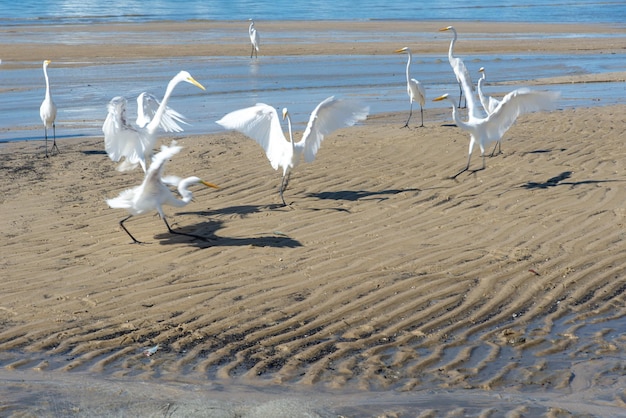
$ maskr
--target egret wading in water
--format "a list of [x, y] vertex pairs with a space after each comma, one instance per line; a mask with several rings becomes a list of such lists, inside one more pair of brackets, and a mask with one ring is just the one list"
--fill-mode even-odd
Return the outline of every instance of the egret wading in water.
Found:
[[412, 55], [410, 50], [407, 46], [403, 48], [395, 51], [395, 53], [406, 53], [408, 57], [406, 68], [407, 91], [410, 101], [410, 113], [406, 123], [404, 127], [409, 127], [409, 122], [412, 115], [412, 107], [414, 101], [418, 102], [420, 106], [421, 118], [421, 123], [420, 127], [424, 127], [423, 120], [423, 108], [425, 104], [425, 92], [422, 84], [417, 80], [413, 78], [410, 78], [410, 67], [412, 59]]
[[[483, 87], [486, 80], [486, 75], [484, 67], [482, 67], [478, 70], [482, 75], [478, 81], [477, 86], [477, 90], [481, 104], [483, 108], [488, 115], [494, 112], [500, 102], [499, 100], [491, 96], [488, 96], [483, 93]], [[498, 154], [501, 154], [501, 141], [497, 141], [492, 152], [490, 156], [492, 157], [495, 155], [496, 147], [498, 150]]]
[[108, 114], [102, 127], [105, 143], [105, 149], [111, 161], [118, 162], [123, 156], [125, 160], [118, 166], [117, 171], [123, 171], [132, 170], [140, 164], [145, 173], [147, 171], [146, 162], [150, 160], [157, 140], [157, 131], [159, 127], [168, 132], [179, 132], [183, 130], [177, 123], [183, 121], [183, 116], [168, 107], [167, 104], [174, 89], [180, 82], [186, 82], [194, 85], [203, 90], [206, 89], [186, 71], [181, 71], [169, 81], [163, 98], [160, 103], [153, 96], [143, 93], [137, 98], [138, 106], [137, 126], [133, 126], [128, 122], [126, 113], [127, 109], [127, 99], [121, 96], [114, 97], [107, 106]]
[[249, 34], [250, 40], [252, 47], [250, 58], [252, 58], [253, 54], [255, 54], [255, 57], [258, 58], [258, 53], [260, 45], [260, 36], [256, 29], [254, 25], [254, 21], [251, 19], [248, 20], [252, 23], [250, 23], [249, 30]]
[[[453, 38], [450, 43], [448, 55], [449, 62], [452, 68], [459, 85], [459, 102], [458, 107], [461, 108], [461, 99], [464, 93], [462, 86], [464, 82], [470, 87], [470, 92], [474, 92], [474, 88], [470, 74], [462, 59], [453, 55], [454, 51], [454, 46], [457, 40], [457, 30], [452, 26], [448, 26], [439, 30], [440, 31], [447, 31], [449, 30], [453, 32]], [[466, 93], [466, 105], [468, 99]]]
[[234, 111], [221, 118], [217, 123], [227, 129], [234, 129], [256, 141], [265, 150], [266, 155], [274, 169], [282, 168], [283, 174], [279, 192], [283, 205], [287, 206], [283, 194], [288, 182], [288, 176], [304, 154], [304, 161], [310, 163], [314, 160], [324, 138], [337, 129], [350, 126], [365, 119], [369, 112], [369, 107], [350, 101], [339, 99], [332, 96], [319, 103], [312, 113], [302, 139], [296, 143], [293, 138], [291, 121], [287, 108], [283, 109], [282, 114], [283, 120], [287, 118], [289, 141], [285, 138], [276, 109], [266, 104], [260, 103], [254, 106]]
[[53, 132], [53, 143], [51, 152], [55, 150], [59, 153], [59, 150], [56, 143], [56, 136], [55, 121], [57, 112], [57, 108], [51, 96], [49, 79], [47, 69], [51, 61], [46, 59], [43, 63], [43, 70], [46, 86], [45, 97], [40, 107], [40, 117], [44, 126], [45, 144], [45, 156], [48, 157], [48, 129], [52, 128]]
[[[108, 207], [125, 209], [131, 214], [118, 223], [135, 243], [141, 243], [129, 232], [123, 223], [133, 216], [140, 215], [156, 209], [165, 224], [169, 232], [173, 234], [188, 236], [204, 240], [205, 238], [197, 235], [179, 232], [172, 230], [163, 212], [163, 205], [168, 205], [176, 207], [182, 207], [188, 204], [192, 199], [192, 192], [187, 189], [192, 185], [199, 184], [218, 189], [219, 187], [194, 176], [183, 179], [173, 176], [164, 177], [163, 173], [166, 162], [183, 149], [174, 141], [171, 146], [162, 146], [161, 151], [154, 156], [143, 181], [141, 185], [121, 192], [118, 197], [106, 200]], [[181, 198], [177, 198], [167, 186], [176, 186]]]
[[477, 107], [475, 99], [468, 84], [464, 80], [462, 87], [467, 103], [469, 116], [467, 121], [461, 120], [456, 107], [456, 102], [445, 94], [432, 100], [435, 101], [448, 100], [452, 106], [452, 116], [457, 126], [470, 134], [468, 157], [466, 166], [452, 177], [453, 179], [462, 173], [469, 170], [471, 156], [474, 146], [477, 142], [481, 151], [482, 163], [482, 168], [473, 171], [483, 170], [485, 166], [485, 147], [493, 142], [499, 142], [503, 136], [521, 114], [542, 110], [550, 110], [555, 108], [556, 102], [560, 96], [560, 92], [540, 91], [533, 91], [526, 88], [521, 88], [508, 93], [502, 100], [493, 112], [486, 117], [475, 117]]

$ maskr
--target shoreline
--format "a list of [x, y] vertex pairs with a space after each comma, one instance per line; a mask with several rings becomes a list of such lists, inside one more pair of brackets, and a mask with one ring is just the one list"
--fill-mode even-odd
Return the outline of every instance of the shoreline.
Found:
[[[6, 40], [0, 47], [0, 57], [7, 68], [22, 68], [33, 57], [45, 56], [54, 61], [70, 61], [77, 65], [82, 61], [96, 62], [100, 60], [155, 59], [171, 57], [218, 56], [240, 56], [248, 53], [247, 26], [241, 22], [164, 22], [133, 24], [30, 26], [24, 28], [34, 39], [30, 41], [21, 41], [14, 28], [3, 28], [0, 33]], [[256, 25], [269, 37], [264, 38], [263, 55], [269, 56], [306, 54], [313, 55], [355, 54], [360, 55], [389, 55], [403, 43], [420, 44], [416, 52], [427, 54], [446, 51], [450, 36], [438, 34], [443, 22], [407, 22], [403, 21], [361, 22], [298, 21], [294, 22], [260, 22]], [[543, 53], [623, 53], [626, 49], [626, 27], [609, 27], [603, 25], [477, 23], [453, 22], [461, 34], [457, 49], [464, 54], [492, 54], [508, 52]], [[514, 39], [521, 34], [577, 34], [576, 37], [552, 37], [532, 39]], [[510, 35], [514, 37], [505, 39], [471, 39], [472, 34]], [[132, 38], [147, 33], [154, 39], [164, 39], [164, 43], [159, 45]], [[109, 45], [116, 33], [125, 33], [129, 37], [119, 44]], [[299, 32], [316, 33], [313, 41], [302, 42]], [[67, 33], [75, 33], [78, 38], [69, 43], [55, 40], [67, 38]], [[186, 42], [178, 43], [176, 37], [183, 37]], [[371, 39], [371, 33], [378, 33], [376, 40]], [[190, 32], [200, 36], [188, 38]], [[581, 38], [582, 33], [591, 36]], [[53, 35], [62, 32], [62, 37]], [[37, 37], [46, 33], [46, 38]]]

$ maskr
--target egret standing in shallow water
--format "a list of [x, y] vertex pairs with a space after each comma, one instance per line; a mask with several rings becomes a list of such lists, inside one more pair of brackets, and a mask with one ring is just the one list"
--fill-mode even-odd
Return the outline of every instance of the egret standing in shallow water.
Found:
[[403, 48], [395, 51], [395, 53], [406, 53], [408, 57], [406, 68], [407, 91], [410, 101], [410, 113], [406, 123], [404, 127], [409, 127], [409, 122], [412, 115], [412, 106], [414, 101], [416, 101], [420, 104], [421, 118], [421, 123], [420, 127], [424, 127], [423, 120], [423, 108], [425, 104], [425, 94], [423, 86], [419, 81], [413, 78], [410, 78], [410, 68], [412, 57], [411, 50], [407, 47]]
[[[453, 70], [458, 83], [460, 92], [459, 97], [459, 102], [458, 107], [461, 108], [461, 98], [464, 93], [462, 86], [464, 82], [471, 87], [470, 91], [473, 92], [474, 88], [470, 74], [462, 59], [453, 55], [454, 51], [454, 46], [457, 40], [457, 32], [453, 26], [448, 26], [439, 30], [440, 31], [447, 31], [449, 30], [453, 32], [453, 38], [450, 43], [448, 55], [449, 62]], [[468, 99], [466, 94], [466, 104]]]
[[[118, 197], [106, 200], [107, 204], [112, 208], [120, 208], [125, 209], [131, 214], [120, 221], [120, 225], [133, 241], [135, 243], [141, 243], [124, 227], [124, 222], [133, 216], [156, 210], [165, 224], [169, 232], [173, 234], [184, 235], [201, 239], [205, 238], [196, 235], [179, 232], [172, 230], [165, 217], [162, 206], [167, 205], [182, 207], [188, 204], [192, 199], [192, 192], [187, 189], [191, 186], [200, 183], [213, 188], [220, 188], [195, 176], [182, 179], [173, 176], [163, 177], [165, 163], [183, 148], [174, 143], [170, 146], [162, 146], [161, 151], [154, 156], [149, 168], [141, 185], [122, 191]], [[182, 198], [178, 200], [167, 186], [169, 185], [177, 186], [178, 192]]]
[[258, 58], [258, 53], [260, 45], [260, 36], [256, 29], [254, 25], [254, 21], [252, 19], [248, 19], [251, 21], [249, 28], [249, 34], [250, 40], [252, 47], [250, 58], [252, 58], [253, 54], [256, 54], [256, 58]]
[[484, 151], [486, 146], [492, 142], [499, 142], [504, 134], [515, 122], [518, 116], [524, 113], [541, 110], [549, 110], [554, 108], [561, 93], [545, 91], [533, 91], [526, 88], [521, 88], [508, 93], [502, 100], [493, 112], [484, 118], [475, 116], [477, 108], [475, 99], [467, 82], [463, 81], [461, 85], [463, 92], [466, 97], [469, 117], [467, 121], [462, 121], [458, 114], [455, 101], [445, 94], [432, 100], [435, 101], [448, 100], [452, 105], [452, 116], [458, 127], [470, 133], [470, 139], [467, 165], [451, 178], [455, 178], [462, 173], [469, 170], [471, 155], [475, 143], [479, 144], [483, 164], [481, 170], [485, 169], [485, 158]]
[[59, 152], [56, 142], [55, 121], [57, 112], [57, 108], [51, 96], [49, 79], [47, 69], [51, 61], [46, 59], [43, 63], [43, 69], [46, 85], [45, 97], [40, 107], [40, 117], [44, 125], [45, 143], [45, 156], [48, 157], [48, 149], [47, 145], [48, 139], [48, 129], [52, 127], [53, 133], [53, 145], [51, 151], [55, 150]]
[[336, 98], [332, 96], [319, 103], [312, 113], [302, 139], [296, 143], [293, 138], [291, 120], [286, 108], [282, 110], [283, 120], [287, 119], [289, 135], [289, 141], [285, 138], [276, 109], [268, 105], [261, 103], [251, 107], [233, 111], [216, 122], [227, 129], [234, 129], [246, 135], [254, 140], [264, 149], [272, 166], [276, 171], [280, 166], [283, 170], [283, 175], [279, 192], [283, 205], [287, 206], [282, 193], [286, 187], [291, 170], [299, 163], [300, 157], [304, 154], [304, 162], [313, 162], [325, 136], [340, 128], [351, 126], [360, 121], [366, 119], [369, 112], [369, 107], [353, 102]]
[[[176, 121], [181, 121], [177, 116], [183, 116], [168, 108], [167, 103], [176, 85], [183, 81], [194, 85], [203, 90], [206, 89], [186, 71], [182, 71], [172, 78], [168, 84], [163, 98], [157, 109], [149, 113], [145, 113], [143, 118], [138, 118], [138, 123], [144, 123], [143, 126], [133, 126], [128, 123], [126, 114], [127, 102], [125, 98], [121, 96], [114, 97], [108, 104], [108, 114], [102, 128], [105, 142], [105, 149], [111, 160], [117, 162], [124, 156], [125, 160], [118, 167], [119, 172], [133, 169], [139, 164], [146, 173], [146, 160], [150, 160], [157, 138], [156, 134], [159, 127], [167, 131], [183, 131]], [[141, 115], [143, 109], [137, 113]]]

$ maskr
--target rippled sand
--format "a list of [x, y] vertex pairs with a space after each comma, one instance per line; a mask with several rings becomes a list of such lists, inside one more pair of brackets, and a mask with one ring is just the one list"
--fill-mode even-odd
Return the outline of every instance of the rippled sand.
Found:
[[[488, 158], [486, 170], [447, 179], [465, 164], [468, 139], [443, 113], [426, 110], [425, 129], [401, 129], [407, 114], [373, 115], [362, 125], [336, 132], [324, 142], [316, 161], [296, 168], [284, 196], [291, 206], [282, 208], [277, 191], [280, 180], [255, 142], [231, 132], [180, 139], [183, 151], [168, 164], [167, 173], [182, 176], [197, 175], [222, 187], [218, 190], [195, 188], [194, 201], [183, 209], [165, 209], [173, 228], [207, 237], [208, 242], [169, 234], [158, 216], [146, 215], [129, 220], [125, 225], [146, 245], [134, 245], [118, 225], [126, 213], [108, 208], [104, 200], [142, 181], [142, 172], [119, 173], [103, 151], [102, 138], [61, 141], [61, 154], [45, 159], [41, 142], [11, 143], [0, 148], [2, 250], [0, 308], [1, 414], [84, 415], [249, 416], [618, 416], [626, 411], [625, 319], [626, 315], [625, 151], [626, 105], [526, 114], [506, 135], [502, 155]], [[158, 351], [149, 357], [143, 351], [158, 344]]]

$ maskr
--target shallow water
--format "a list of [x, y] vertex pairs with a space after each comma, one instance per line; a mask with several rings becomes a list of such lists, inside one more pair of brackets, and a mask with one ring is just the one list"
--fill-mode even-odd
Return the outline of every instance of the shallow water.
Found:
[[[184, 83], [176, 88], [169, 105], [190, 119], [184, 135], [220, 132], [221, 128], [213, 122], [229, 111], [263, 102], [278, 107], [289, 107], [297, 129], [302, 129], [315, 105], [328, 96], [335, 95], [354, 98], [368, 104], [372, 114], [409, 111], [405, 88], [405, 57], [397, 55], [381, 56], [328, 56], [270, 56], [252, 60], [247, 57], [215, 57], [132, 62], [64, 64], [57, 68], [53, 62], [48, 70], [52, 85], [52, 94], [58, 109], [57, 138], [68, 138], [101, 135], [101, 127], [106, 115], [106, 105], [113, 96], [124, 95], [129, 99], [130, 115], [134, 119], [135, 105], [134, 99], [141, 91], [148, 91], [160, 97], [169, 79], [182, 69], [187, 70], [207, 88], [206, 92]], [[518, 87], [497, 86], [497, 82], [518, 82], [523, 87], [524, 80], [617, 71], [623, 70], [623, 58], [618, 55], [577, 55], [574, 60], [568, 55], [526, 55], [510, 54], [496, 56], [465, 56], [466, 64], [478, 80], [478, 69], [482, 66], [488, 69], [487, 92], [496, 96]], [[42, 139], [38, 109], [44, 93], [42, 71], [38, 65], [34, 68], [0, 70], [0, 86], [13, 86], [10, 90], [0, 91], [0, 112], [3, 116], [0, 126], [0, 141]], [[425, 85], [427, 97], [431, 99], [444, 93], [457, 94], [458, 90], [445, 56], [414, 54], [411, 74]], [[606, 105], [621, 102], [622, 94], [616, 83], [584, 83], [532, 87], [562, 91], [561, 107]], [[447, 104], [428, 101], [425, 109], [442, 108]]]

